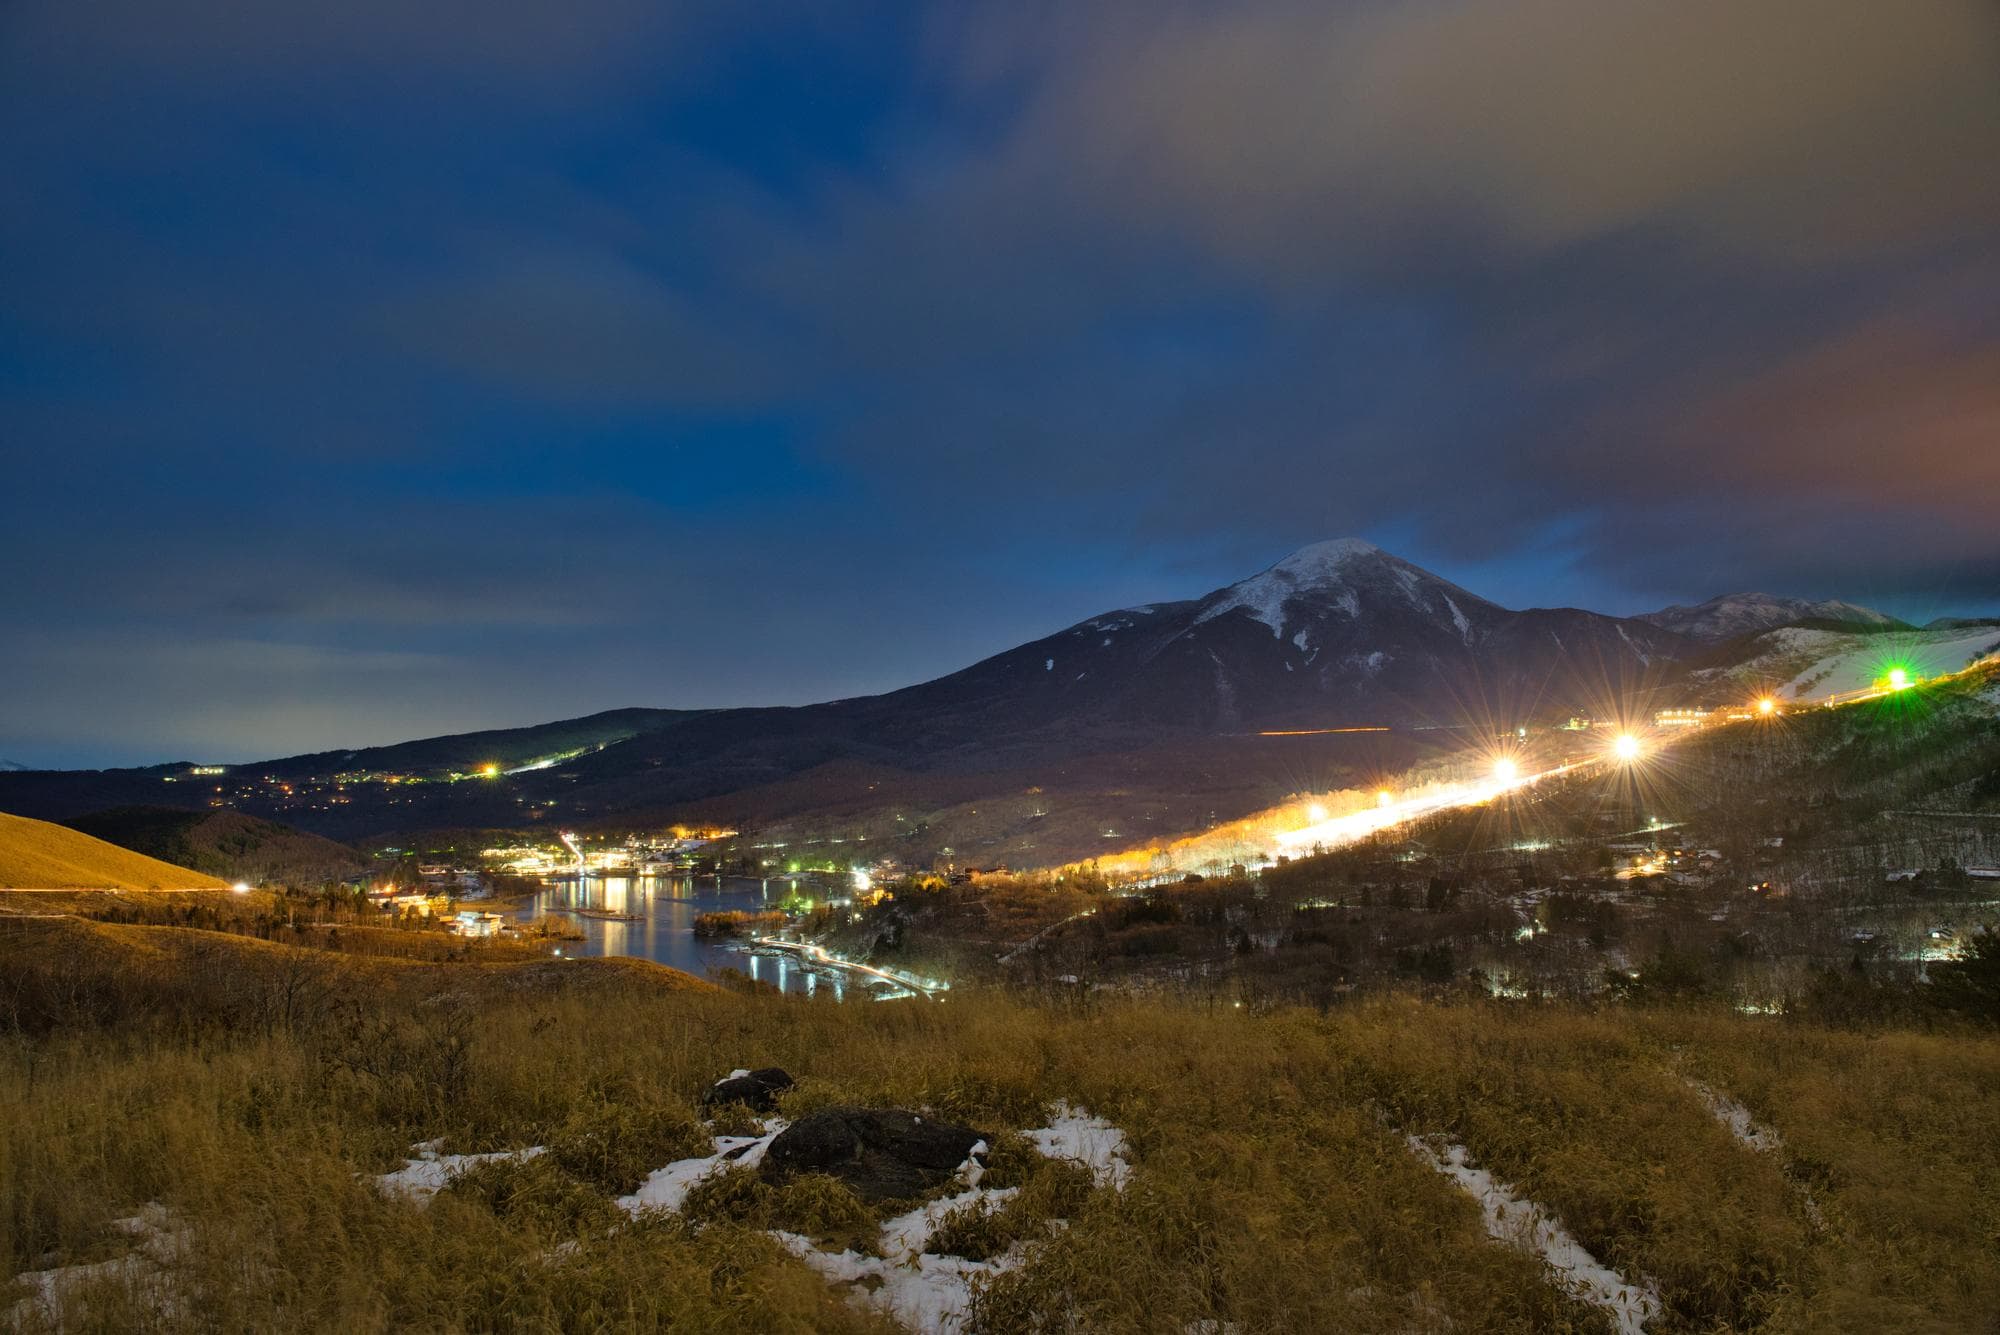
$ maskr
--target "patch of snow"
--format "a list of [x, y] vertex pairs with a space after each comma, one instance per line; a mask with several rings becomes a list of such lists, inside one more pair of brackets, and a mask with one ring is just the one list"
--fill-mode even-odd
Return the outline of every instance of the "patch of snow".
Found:
[[1470, 622], [1454, 600], [1447, 594], [1444, 599], [1453, 621], [1459, 632], [1461, 640], [1470, 645], [1472, 638], [1472, 630]]
[[1292, 638], [1292, 642], [1302, 653], [1308, 649], [1307, 643], [1310, 633], [1310, 628], [1301, 628]]
[[1665, 1310], [1655, 1284], [1635, 1285], [1599, 1262], [1543, 1208], [1516, 1195], [1509, 1186], [1496, 1181], [1489, 1172], [1472, 1166], [1467, 1148], [1451, 1143], [1441, 1153], [1424, 1138], [1411, 1134], [1406, 1141], [1415, 1153], [1478, 1200], [1489, 1237], [1540, 1254], [1567, 1292], [1607, 1311], [1621, 1335], [1641, 1335], [1647, 1322]]
[[982, 1139], [975, 1142], [968, 1152], [968, 1157], [957, 1171], [956, 1180], [968, 1188], [977, 1188], [987, 1171], [981, 1157], [989, 1151], [988, 1143]]
[[110, 1228], [133, 1240], [134, 1251], [105, 1261], [17, 1273], [14, 1283], [27, 1286], [31, 1293], [4, 1310], [6, 1324], [17, 1329], [33, 1320], [59, 1326], [67, 1303], [84, 1288], [115, 1282], [170, 1323], [184, 1315], [177, 1285], [168, 1268], [179, 1262], [191, 1248], [191, 1235], [162, 1204], [148, 1202], [136, 1215], [111, 1221]]
[[1133, 628], [1136, 623], [1135, 618], [1158, 616], [1161, 604], [1148, 604], [1125, 609], [1098, 617], [1082, 623], [1085, 628], [1101, 631], [1121, 631]]
[[1782, 1139], [1775, 1130], [1758, 1124], [1746, 1107], [1700, 1082], [1688, 1081], [1690, 1087], [1716, 1120], [1724, 1125], [1741, 1144], [1756, 1152], [1775, 1152], [1783, 1149]]
[[1097, 1185], [1122, 1189], [1129, 1178], [1130, 1168], [1126, 1155], [1127, 1144], [1124, 1132], [1104, 1119], [1094, 1117], [1064, 1101], [1058, 1101], [1049, 1126], [1024, 1133], [1044, 1157], [1080, 1160], [1089, 1168]]
[[775, 1230], [769, 1235], [831, 1284], [850, 1284], [850, 1301], [861, 1307], [883, 1312], [911, 1330], [926, 1335], [959, 1335], [967, 1329], [975, 1283], [1016, 1268], [1026, 1260], [1026, 1248], [1019, 1246], [985, 1262], [924, 1253], [899, 1261], [859, 1255], [850, 1250], [835, 1253], [823, 1252], [802, 1236]]
[[650, 1210], [679, 1211], [693, 1187], [710, 1176], [732, 1167], [755, 1168], [760, 1164], [770, 1144], [788, 1124], [779, 1118], [765, 1123], [764, 1135], [750, 1137], [718, 1136], [713, 1138], [714, 1154], [675, 1161], [649, 1174], [632, 1195], [619, 1198], [618, 1207], [635, 1216]]
[[[927, 1335], [960, 1335], [967, 1327], [975, 1284], [1023, 1265], [1032, 1253], [1032, 1244], [1017, 1244], [1002, 1255], [983, 1261], [931, 1254], [926, 1250], [940, 1223], [953, 1212], [967, 1208], [990, 1211], [1013, 1199], [1019, 1188], [985, 1189], [977, 1186], [984, 1169], [976, 1157], [987, 1148], [981, 1141], [958, 1173], [966, 1190], [935, 1200], [882, 1224], [878, 1257], [866, 1257], [849, 1250], [829, 1254], [798, 1235], [774, 1231], [771, 1236], [830, 1283], [850, 1285], [851, 1302], [889, 1315], [912, 1330]], [[1079, 1159], [1090, 1167], [1099, 1186], [1122, 1187], [1128, 1175], [1122, 1130], [1060, 1102], [1049, 1126], [1024, 1133], [1046, 1157]]]
[[1111, 647], [1114, 638], [1108, 635], [1103, 638], [1099, 648], [1106, 647]]
[[407, 1160], [404, 1168], [375, 1178], [378, 1189], [385, 1194], [402, 1195], [421, 1202], [426, 1202], [466, 1170], [481, 1164], [508, 1160], [525, 1161], [544, 1153], [544, 1147], [536, 1146], [520, 1150], [458, 1155], [445, 1155], [438, 1152], [439, 1140], [412, 1145], [418, 1157]]
[[[1777, 1153], [1783, 1150], [1783, 1141], [1777, 1130], [1758, 1124], [1747, 1108], [1713, 1088], [1689, 1079], [1687, 1084], [1713, 1116], [1746, 1148], [1759, 1153]], [[1809, 1187], [1796, 1181], [1791, 1184], [1799, 1197], [1803, 1212], [1810, 1224], [1816, 1228], [1825, 1228], [1825, 1216]]]
[[[926, 1251], [942, 1220], [959, 1209], [993, 1210], [1016, 1197], [1019, 1188], [988, 1189], [979, 1185], [986, 1169], [978, 1158], [989, 1149], [984, 1140], [976, 1142], [955, 1176], [961, 1190], [886, 1221], [881, 1228], [877, 1256], [863, 1256], [851, 1250], [827, 1253], [803, 1236], [775, 1229], [767, 1234], [832, 1285], [848, 1285], [850, 1302], [884, 1313], [922, 1335], [961, 1335], [966, 1330], [976, 1284], [1026, 1263], [1034, 1244], [1018, 1244], [1000, 1256], [979, 1262]], [[1048, 1126], [1023, 1133], [1046, 1157], [1078, 1159], [1090, 1167], [1097, 1185], [1122, 1188], [1129, 1176], [1123, 1131], [1062, 1101]], [[651, 1174], [636, 1193], [617, 1202], [631, 1215], [657, 1209], [679, 1211], [691, 1186], [732, 1164], [754, 1168], [785, 1123], [773, 1121], [762, 1137], [716, 1137], [714, 1155], [674, 1162]]]
[[1054, 668], [1055, 661], [1053, 657], [1045, 659], [1045, 671], [1052, 672]]
[[907, 1213], [884, 1222], [881, 1229], [880, 1248], [884, 1257], [893, 1260], [911, 1260], [922, 1254], [938, 1227], [947, 1216], [962, 1208], [972, 1208], [982, 1213], [989, 1213], [1018, 1195], [1019, 1188], [983, 1189], [973, 1186], [966, 1191], [934, 1200]]

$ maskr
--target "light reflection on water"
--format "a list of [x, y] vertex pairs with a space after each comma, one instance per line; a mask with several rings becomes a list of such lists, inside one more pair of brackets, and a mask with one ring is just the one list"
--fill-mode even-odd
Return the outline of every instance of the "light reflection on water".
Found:
[[[719, 911], [763, 912], [782, 904], [792, 889], [788, 882], [776, 879], [675, 875], [590, 875], [579, 880], [552, 881], [538, 893], [522, 916], [524, 921], [545, 913], [567, 918], [582, 930], [585, 940], [564, 944], [565, 954], [638, 957], [706, 978], [712, 970], [732, 968], [785, 991], [814, 996], [829, 991], [835, 998], [845, 1000], [848, 979], [838, 970], [809, 969], [789, 955], [750, 953], [719, 940], [696, 938], [692, 928], [697, 915]], [[585, 908], [638, 917], [637, 921], [606, 920], [566, 911]]]

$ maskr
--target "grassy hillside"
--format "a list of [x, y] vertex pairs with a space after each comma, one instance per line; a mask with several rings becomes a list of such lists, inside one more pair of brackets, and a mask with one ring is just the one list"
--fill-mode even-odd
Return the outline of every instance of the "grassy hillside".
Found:
[[227, 884], [221, 879], [137, 853], [71, 829], [41, 821], [0, 813], [0, 888], [50, 889], [61, 888], [143, 890], [164, 889], [223, 888]]
[[[31, 1291], [7, 1275], [129, 1256], [132, 1240], [110, 1224], [155, 1208], [185, 1243], [142, 1282], [107, 1268], [57, 1315], [78, 1329], [888, 1330], [775, 1244], [766, 1228], [838, 1238], [872, 1226], [871, 1208], [834, 1183], [803, 1200], [733, 1174], [674, 1216], [633, 1223], [609, 1203], [646, 1172], [696, 1151], [698, 1093], [732, 1068], [779, 1064], [800, 1078], [785, 1115], [837, 1104], [920, 1107], [987, 1131], [1034, 1126], [1063, 1098], [1108, 1118], [1129, 1135], [1133, 1177], [1124, 1190], [1069, 1190], [1052, 1231], [1046, 1202], [1011, 1209], [1003, 1223], [1036, 1242], [1029, 1262], [979, 1293], [978, 1328], [1108, 1331], [1608, 1331], [1609, 1320], [1563, 1293], [1535, 1257], [1488, 1239], [1477, 1204], [1410, 1148], [1411, 1134], [1448, 1140], [1552, 1214], [1602, 1263], [1656, 1284], [1665, 1307], [1647, 1331], [1979, 1330], [2000, 1310], [1999, 1040], [1990, 1031], [1838, 1030], [1722, 1011], [1383, 1001], [1329, 1011], [1198, 1006], [1135, 997], [1040, 1006], [986, 992], [938, 1004], [852, 1005], [705, 989], [664, 971], [558, 962], [498, 966], [359, 961], [203, 933], [71, 923], [0, 924], [0, 1161], [0, 1305]], [[471, 1172], [426, 1205], [382, 1194], [371, 1181], [435, 1138], [448, 1153], [545, 1146], [541, 1159]], [[1732, 1134], [1704, 1100], [1736, 1099], [1774, 1138], [1755, 1146]]]
[[369, 859], [349, 846], [272, 821], [262, 820], [234, 810], [193, 811], [168, 807], [142, 806], [118, 808], [68, 820], [62, 823], [94, 837], [161, 860], [233, 881], [311, 885], [345, 879], [369, 870]]

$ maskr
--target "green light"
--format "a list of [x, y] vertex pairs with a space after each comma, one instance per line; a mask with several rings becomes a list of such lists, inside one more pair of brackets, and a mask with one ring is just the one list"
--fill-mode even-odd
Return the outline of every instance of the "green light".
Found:
[[1908, 688], [1912, 683], [1911, 675], [1905, 667], [1892, 667], [1888, 674], [1888, 681], [1889, 689], [1893, 691], [1900, 691]]

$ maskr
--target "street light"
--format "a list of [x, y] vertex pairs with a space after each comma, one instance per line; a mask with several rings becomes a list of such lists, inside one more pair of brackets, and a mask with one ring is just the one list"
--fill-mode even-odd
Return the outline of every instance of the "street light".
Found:
[[1619, 762], [1630, 763], [1640, 758], [1642, 748], [1639, 739], [1630, 733], [1618, 735], [1614, 742], [1614, 753]]
[[1513, 759], [1504, 757], [1496, 761], [1494, 768], [1495, 777], [1503, 784], [1512, 784], [1518, 778], [1519, 770], [1517, 763]]
[[1776, 703], [1773, 698], [1766, 696], [1758, 700], [1756, 707], [1759, 714], [1766, 717], [1774, 715], [1776, 708]]

